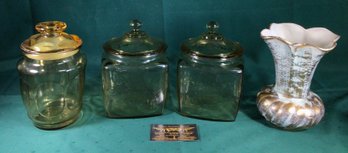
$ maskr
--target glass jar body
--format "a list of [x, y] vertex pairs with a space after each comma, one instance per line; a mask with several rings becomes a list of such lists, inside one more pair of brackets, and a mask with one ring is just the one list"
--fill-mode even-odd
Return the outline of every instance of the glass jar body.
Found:
[[167, 92], [168, 69], [168, 65], [164, 55], [130, 56], [114, 55], [108, 52], [104, 52], [102, 63], [103, 96], [105, 109], [108, 117], [115, 118], [121, 118], [144, 117], [161, 115], [163, 111]]
[[75, 55], [61, 59], [51, 60], [36, 60], [25, 57], [20, 60], [17, 65], [20, 77], [20, 88], [23, 101], [26, 107], [29, 118], [33, 121], [34, 125], [42, 129], [55, 129], [64, 127], [74, 122], [79, 116], [81, 110], [84, 81], [84, 76], [86, 63], [86, 59], [84, 55], [80, 53], [76, 53]]
[[188, 55], [184, 55], [182, 60], [179, 61], [178, 68], [178, 85], [179, 107], [179, 112], [183, 115], [198, 118], [211, 120], [230, 121], [235, 120], [238, 110], [241, 91], [242, 77], [243, 68], [241, 57], [225, 59], [204, 58]]

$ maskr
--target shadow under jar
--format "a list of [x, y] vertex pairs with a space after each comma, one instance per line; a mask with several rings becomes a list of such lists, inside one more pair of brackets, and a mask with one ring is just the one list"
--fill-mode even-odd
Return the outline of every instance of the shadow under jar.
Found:
[[203, 119], [223, 121], [231, 121], [235, 120], [238, 110], [241, 91], [242, 75], [243, 68], [241, 54], [242, 56], [242, 49], [237, 41], [235, 42], [224, 39], [217, 31], [218, 27], [217, 23], [212, 21], [207, 24], [207, 32], [196, 38], [190, 38], [182, 44], [182, 58], [179, 62], [178, 67], [178, 85], [179, 107], [179, 112], [183, 115]]
[[41, 33], [32, 36], [21, 44], [21, 48], [25, 56], [18, 62], [17, 66], [20, 76], [20, 85], [21, 93], [28, 115], [36, 127], [43, 129], [55, 129], [64, 127], [74, 122], [79, 116], [81, 110], [84, 79], [84, 74], [86, 62], [85, 56], [79, 52], [80, 48], [82, 44], [82, 40], [76, 35], [70, 35], [63, 32], [67, 27], [64, 22], [54, 21], [38, 23], [35, 28]]
[[113, 38], [104, 44], [104, 52], [102, 62], [102, 72], [103, 90], [104, 106], [108, 117], [115, 118], [121, 118], [144, 117], [160, 115], [162, 114], [164, 107], [167, 91], [168, 67], [164, 52], [167, 46], [164, 43], [149, 36], [140, 30], [141, 22], [137, 20], [132, 20], [130, 23], [132, 30], [119, 38]]

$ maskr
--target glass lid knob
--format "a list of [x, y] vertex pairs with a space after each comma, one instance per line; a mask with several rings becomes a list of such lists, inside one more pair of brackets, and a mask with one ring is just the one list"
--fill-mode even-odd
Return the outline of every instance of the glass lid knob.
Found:
[[146, 36], [146, 34], [141, 30], [140, 29], [142, 25], [141, 21], [137, 20], [138, 19], [135, 19], [131, 20], [129, 24], [132, 30], [128, 33], [128, 37], [131, 38], [142, 38]]
[[216, 33], [217, 32], [219, 27], [218, 23], [214, 21], [211, 21], [207, 23], [206, 26], [207, 29], [209, 33]]
[[131, 20], [130, 23], [131, 24], [129, 24], [133, 31], [139, 31], [140, 27], [141, 29], [142, 24], [139, 20], [135, 19], [133, 20]]
[[203, 36], [203, 38], [209, 40], [207, 39], [214, 40], [219, 40], [223, 39], [222, 35], [218, 33], [218, 29], [219, 27], [218, 23], [214, 21], [211, 21], [206, 24], [207, 31]]
[[43, 33], [48, 33], [63, 32], [67, 27], [66, 23], [59, 21], [49, 21], [47, 22], [42, 22], [36, 25], [35, 28], [38, 32]]

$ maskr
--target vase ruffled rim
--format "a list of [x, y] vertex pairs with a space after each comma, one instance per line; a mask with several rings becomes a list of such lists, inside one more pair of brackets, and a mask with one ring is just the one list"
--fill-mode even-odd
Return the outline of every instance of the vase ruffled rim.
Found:
[[311, 46], [327, 52], [332, 50], [336, 47], [337, 43], [335, 43], [339, 40], [340, 36], [325, 28], [321, 27], [314, 27], [306, 29], [299, 25], [294, 23], [272, 23], [269, 28], [270, 29], [263, 29], [260, 34], [262, 38], [266, 40], [269, 39], [277, 39], [287, 44], [296, 48], [301, 47], [306, 47]]

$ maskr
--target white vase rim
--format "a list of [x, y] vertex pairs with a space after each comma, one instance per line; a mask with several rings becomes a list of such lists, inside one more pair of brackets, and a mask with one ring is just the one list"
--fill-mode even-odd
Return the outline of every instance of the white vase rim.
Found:
[[330, 51], [335, 48], [340, 37], [340, 36], [327, 29], [323, 27], [314, 27], [306, 29], [299, 25], [294, 23], [272, 23], [269, 28], [270, 29], [263, 29], [260, 34], [262, 38], [266, 40], [269, 39], [277, 39], [287, 44], [296, 48], [301, 47], [309, 47], [311, 46], [319, 49], [323, 51]]

